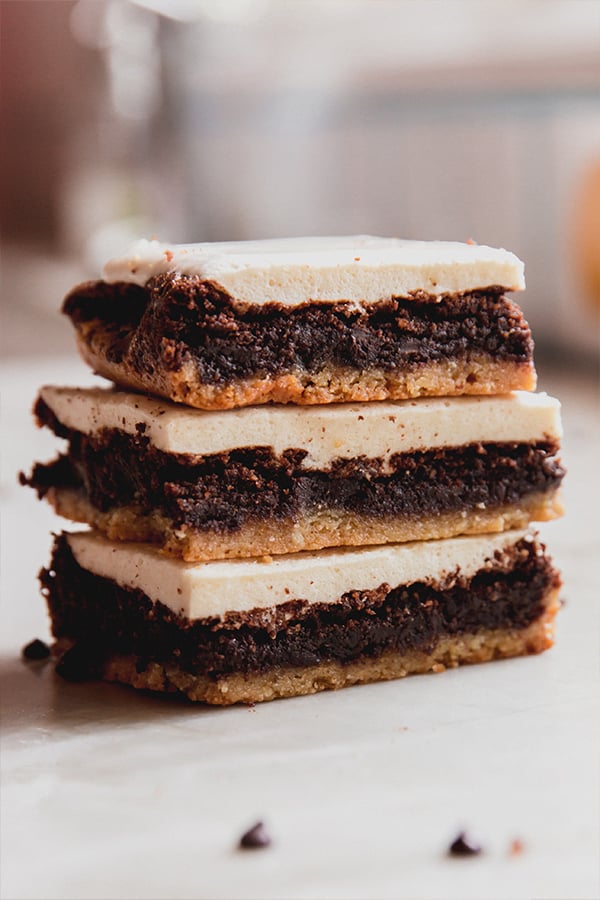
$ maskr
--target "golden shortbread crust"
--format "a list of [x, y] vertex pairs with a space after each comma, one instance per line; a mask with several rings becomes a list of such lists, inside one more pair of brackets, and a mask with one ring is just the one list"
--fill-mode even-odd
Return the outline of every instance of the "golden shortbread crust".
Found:
[[473, 509], [430, 516], [370, 518], [335, 510], [322, 511], [295, 520], [268, 520], [246, 524], [236, 531], [221, 533], [189, 527], [178, 529], [160, 513], [146, 514], [132, 505], [101, 511], [93, 506], [82, 490], [52, 487], [45, 496], [60, 516], [98, 528], [112, 541], [152, 542], [168, 555], [191, 562], [281, 554], [343, 546], [363, 546], [396, 542], [441, 539], [460, 535], [490, 533], [523, 528], [533, 521], [548, 521], [559, 517], [564, 513], [559, 490], [533, 493], [520, 499], [517, 503], [491, 509]]
[[199, 380], [197, 370], [191, 360], [175, 370], [169, 366], [170, 348], [166, 341], [163, 356], [156, 359], [152, 372], [139, 373], [126, 359], [117, 363], [110, 360], [109, 351], [114, 341], [113, 331], [98, 319], [76, 325], [79, 351], [85, 361], [100, 375], [122, 386], [170, 399], [175, 402], [206, 410], [222, 410], [269, 403], [290, 403], [308, 405], [348, 402], [409, 399], [428, 396], [489, 395], [508, 393], [513, 390], [533, 390], [536, 386], [536, 372], [532, 361], [518, 363], [498, 360], [484, 354], [472, 354], [465, 358], [427, 363], [413, 369], [390, 371], [336, 367], [327, 367], [315, 372], [298, 370], [276, 375], [233, 381], [223, 385], [204, 384]]

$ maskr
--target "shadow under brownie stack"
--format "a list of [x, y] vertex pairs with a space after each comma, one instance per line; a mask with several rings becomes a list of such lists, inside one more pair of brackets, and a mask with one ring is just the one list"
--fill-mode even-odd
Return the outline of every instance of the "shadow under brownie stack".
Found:
[[561, 515], [560, 404], [535, 389], [531, 334], [519, 308], [505, 293], [524, 288], [522, 263], [511, 253], [473, 244], [412, 242], [364, 236], [219, 244], [171, 245], [142, 241], [105, 267], [104, 280], [79, 286], [64, 301], [84, 358], [115, 387], [86, 389], [45, 386], [34, 407], [38, 422], [66, 441], [65, 453], [23, 478], [62, 515], [93, 528], [57, 536], [51, 566], [40, 575], [52, 622], [58, 671], [69, 678], [99, 677], [217, 704], [261, 701], [545, 650], [552, 644], [561, 577], [528, 525]]

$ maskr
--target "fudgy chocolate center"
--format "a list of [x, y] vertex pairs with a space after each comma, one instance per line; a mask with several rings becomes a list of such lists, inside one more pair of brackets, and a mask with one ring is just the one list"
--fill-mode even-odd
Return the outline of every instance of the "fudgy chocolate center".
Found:
[[192, 363], [202, 383], [217, 385], [254, 376], [261, 377], [299, 370], [315, 373], [330, 366], [362, 370], [374, 368], [389, 372], [471, 355], [493, 355], [496, 359], [523, 362], [531, 360], [533, 346], [530, 331], [517, 305], [503, 295], [501, 287], [436, 298], [421, 293], [410, 297], [395, 297], [361, 308], [347, 301], [327, 302], [310, 301], [293, 307], [271, 302], [259, 305], [237, 302], [213, 284], [189, 276], [166, 274], [152, 278], [145, 286], [92, 282], [76, 288], [66, 299], [62, 310], [76, 323], [102, 322], [111, 336], [107, 356], [112, 363], [125, 362], [142, 375], [153, 372], [158, 363], [173, 371]]
[[309, 604], [297, 598], [277, 608], [227, 614], [224, 619], [187, 620], [160, 603], [154, 603], [141, 591], [128, 589], [79, 567], [63, 535], [57, 539], [50, 568], [40, 573], [56, 638], [67, 638], [80, 646], [79, 655], [91, 665], [90, 676], [100, 672], [103, 661], [113, 654], [135, 655], [140, 672], [151, 662], [178, 665], [190, 673], [217, 676], [235, 672], [261, 672], [276, 667], [316, 665], [326, 660], [348, 662], [376, 656], [386, 651], [431, 650], [440, 637], [493, 629], [523, 629], [544, 612], [544, 598], [550, 588], [559, 584], [559, 578], [537, 543], [525, 538], [514, 547], [509, 568], [483, 569], [469, 579], [459, 577], [439, 587], [423, 582], [394, 587], [384, 584], [375, 590], [346, 592], [337, 603]]

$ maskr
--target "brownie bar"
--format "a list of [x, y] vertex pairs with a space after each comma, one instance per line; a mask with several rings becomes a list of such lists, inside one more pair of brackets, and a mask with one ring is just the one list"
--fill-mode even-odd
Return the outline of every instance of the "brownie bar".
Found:
[[[400, 430], [390, 431], [390, 452], [386, 457], [348, 456], [340, 437], [335, 457], [316, 463], [309, 460], [309, 450], [322, 427], [323, 416], [308, 429], [304, 447], [276, 451], [271, 447], [244, 446], [201, 455], [158, 450], [143, 420], [133, 424], [142, 414], [138, 399], [129, 426], [134, 433], [107, 427], [86, 434], [64, 425], [42, 397], [36, 403], [37, 420], [68, 440], [68, 453], [47, 465], [37, 465], [29, 478], [21, 478], [49, 500], [60, 514], [97, 526], [113, 539], [157, 542], [170, 553], [191, 560], [290, 552], [294, 550], [435, 538], [520, 527], [532, 520], [555, 518], [562, 510], [557, 492], [564, 473], [558, 457], [558, 432], [550, 419], [528, 426], [532, 441], [486, 441], [396, 452], [403, 444]], [[78, 420], [75, 412], [61, 407], [67, 400], [86, 401], [97, 417], [110, 399], [132, 396], [43, 389], [67, 421]], [[495, 400], [460, 401], [457, 406], [434, 410], [438, 444], [451, 417], [459, 435], [458, 418], [472, 409], [483, 418], [495, 411]], [[409, 407], [384, 405], [368, 430], [397, 417], [408, 423], [425, 408], [414, 403]], [[503, 399], [499, 430], [510, 436], [518, 410]], [[345, 435], [353, 425], [350, 414], [343, 411], [337, 434]], [[182, 430], [183, 416], [176, 407], [174, 422]], [[245, 436], [240, 424], [239, 440], [243, 444]], [[187, 439], [189, 447], [196, 444], [192, 434]], [[123, 402], [124, 415], [131, 408]], [[328, 417], [335, 422], [332, 406]]]
[[490, 557], [472, 573], [455, 572], [408, 583], [344, 591], [334, 602], [310, 602], [294, 596], [284, 603], [192, 619], [137, 590], [90, 571], [78, 563], [66, 536], [57, 537], [51, 567], [40, 574], [59, 651], [69, 651], [61, 664], [66, 675], [78, 659], [80, 677], [106, 677], [160, 690], [181, 690], [192, 698], [215, 703], [248, 702], [383, 678], [502, 656], [539, 651], [549, 646], [560, 580], [542, 546], [529, 536], [515, 535], [501, 549], [489, 539]]
[[310, 404], [465, 394], [488, 394], [535, 387], [531, 334], [520, 310], [504, 293], [524, 286], [521, 263], [510, 253], [489, 248], [439, 242], [426, 243], [360, 237], [246, 242], [234, 244], [162, 245], [157, 242], [139, 242], [124, 259], [108, 262], [102, 280], [81, 285], [68, 295], [62, 308], [75, 325], [81, 354], [98, 372], [117, 383], [204, 409], [223, 409], [272, 402]]
[[562, 509], [557, 492], [564, 473], [552, 445], [475, 445], [395, 456], [393, 474], [378, 474], [377, 461], [353, 460], [339, 464], [330, 471], [304, 472], [289, 459], [276, 460], [266, 451], [240, 451], [208, 458], [203, 464], [189, 464], [155, 450], [136, 449], [132, 439], [113, 435], [95, 448], [89, 438], [71, 439], [71, 456], [60, 456], [53, 464], [37, 465], [27, 483], [49, 499], [59, 514], [99, 527], [115, 539], [159, 542], [166, 551], [189, 560], [252, 555], [322, 547], [341, 544], [383, 543], [398, 540], [428, 539], [496, 529], [498, 521], [505, 528], [557, 517]]

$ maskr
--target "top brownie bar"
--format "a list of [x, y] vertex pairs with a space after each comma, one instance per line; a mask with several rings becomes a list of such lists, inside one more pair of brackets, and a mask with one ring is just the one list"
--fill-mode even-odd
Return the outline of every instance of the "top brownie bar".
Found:
[[97, 372], [116, 383], [202, 409], [226, 409], [270, 402], [309, 404], [471, 394], [496, 394], [536, 388], [532, 338], [520, 308], [504, 293], [524, 289], [523, 263], [510, 252], [469, 243], [423, 242], [363, 236], [331, 238], [300, 238], [232, 243], [170, 245], [152, 241], [136, 242], [125, 256], [108, 262], [102, 280], [81, 284], [66, 297], [63, 309], [75, 326], [81, 355]]

